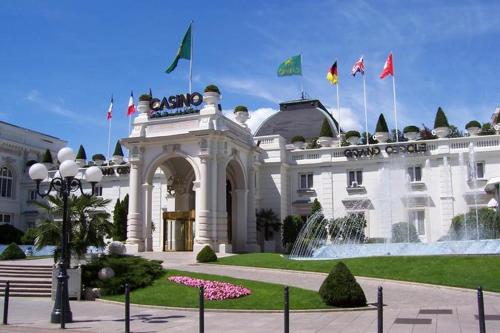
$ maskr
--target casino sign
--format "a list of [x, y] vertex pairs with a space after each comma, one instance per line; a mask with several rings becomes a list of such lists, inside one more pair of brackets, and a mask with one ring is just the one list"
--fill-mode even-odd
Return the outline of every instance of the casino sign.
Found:
[[153, 98], [150, 103], [150, 110], [149, 117], [154, 118], [185, 115], [199, 113], [200, 110], [196, 108], [202, 104], [203, 100], [203, 95], [197, 92], [192, 92], [194, 93], [189, 93], [169, 96], [168, 98], [164, 96], [161, 100], [158, 98]]

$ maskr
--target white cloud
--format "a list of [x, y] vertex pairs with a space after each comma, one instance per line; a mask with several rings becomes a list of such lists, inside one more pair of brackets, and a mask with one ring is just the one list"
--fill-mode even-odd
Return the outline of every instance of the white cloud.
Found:
[[339, 122], [341, 127], [343, 131], [356, 130], [360, 131], [364, 131], [365, 125], [364, 127], [364, 122], [361, 122], [361, 119], [359, 119], [358, 115], [353, 112], [351, 108], [344, 108], [340, 107], [340, 117], [337, 108], [328, 108], [328, 111], [333, 114], [334, 118]]
[[[246, 123], [254, 134], [256, 130], [260, 125], [265, 120], [278, 111], [278, 110], [270, 108], [260, 108], [253, 111], [249, 111], [250, 119]], [[224, 110], [223, 113], [226, 117], [234, 121], [235, 121], [235, 116], [232, 110]]]

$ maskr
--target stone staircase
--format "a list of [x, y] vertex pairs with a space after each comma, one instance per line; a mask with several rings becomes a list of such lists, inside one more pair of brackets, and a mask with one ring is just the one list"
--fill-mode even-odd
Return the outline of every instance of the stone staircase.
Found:
[[43, 266], [37, 265], [0, 264], [0, 296], [4, 296], [6, 281], [10, 281], [10, 297], [51, 297], [52, 270], [52, 266], [48, 265]]

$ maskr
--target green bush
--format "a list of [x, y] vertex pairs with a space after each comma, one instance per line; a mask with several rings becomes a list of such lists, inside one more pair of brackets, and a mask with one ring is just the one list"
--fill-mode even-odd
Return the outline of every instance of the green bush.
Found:
[[346, 140], [350, 138], [351, 137], [358, 137], [358, 138], [360, 137], [360, 133], [358, 131], [352, 130], [345, 133], [345, 138]]
[[8, 244], [12, 243], [21, 244], [22, 242], [22, 237], [24, 234], [24, 232], [14, 227], [13, 225], [9, 224], [3, 224], [1, 225], [0, 226], [0, 244]]
[[36, 237], [37, 237], [38, 233], [38, 232], [37, 228], [29, 228], [26, 232], [21, 238], [22, 244], [30, 245], [34, 245]]
[[[464, 214], [457, 215], [452, 220], [448, 234], [451, 240], [476, 239], [491, 239], [500, 238], [500, 219], [494, 210], [487, 208], [481, 208], [477, 210], [471, 209], [464, 218]], [[476, 215], [478, 223], [476, 226]]]
[[219, 89], [216, 85], [211, 84], [207, 86], [204, 90], [204, 92], [214, 92], [220, 94], [220, 90]]
[[[144, 258], [136, 256], [126, 256], [104, 256], [93, 260], [82, 267], [82, 282], [85, 286], [93, 288], [101, 288], [101, 294], [107, 295], [120, 294], [124, 292], [124, 288], [125, 282], [129, 284], [131, 290], [148, 286], [152, 284], [154, 280], [162, 276], [163, 271], [160, 260], [148, 260]], [[103, 281], [98, 278], [98, 271], [104, 267], [111, 267], [116, 275], [113, 278]]]
[[152, 100], [152, 96], [149, 94], [142, 94], [141, 96], [140, 94], [139, 101], [148, 101], [148, 102]]
[[42, 159], [42, 163], [53, 163], [53, 160], [52, 155], [49, 150], [50, 149], [46, 149], [45, 153], [44, 154]]
[[76, 159], [80, 159], [85, 160], [87, 159], [86, 153], [84, 148], [83, 145], [80, 145], [79, 148], [78, 153], [77, 151]]
[[351, 272], [343, 262], [339, 262], [332, 270], [322, 284], [320, 288], [319, 293], [324, 303], [328, 305], [340, 307], [359, 307], [366, 306], [366, 298], [362, 289]]
[[388, 133], [389, 131], [384, 115], [381, 113], [378, 119], [376, 126], [376, 131], [374, 132], [381, 132]]
[[105, 161], [106, 159], [106, 157], [102, 154], [95, 154], [92, 156], [92, 160], [94, 161], [98, 160]]
[[242, 105], [239, 105], [235, 107], [234, 112], [234, 113], [239, 112], [248, 112], [248, 108], [247, 107]]
[[118, 198], [116, 202], [113, 211], [113, 224], [111, 232], [113, 240], [118, 241], [125, 241], [127, 238], [127, 226], [128, 204], [129, 198], [127, 193], [122, 202]]
[[391, 243], [404, 243], [409, 242], [413, 243], [420, 242], [415, 226], [406, 222], [400, 222], [392, 225], [392, 236]]
[[122, 147], [119, 140], [116, 143], [115, 148], [113, 154], [113, 156], [122, 156], [123, 158], [124, 154], [122, 148]]
[[320, 131], [320, 137], [333, 137], [333, 133], [329, 123], [328, 122], [326, 118], [323, 121]]
[[471, 120], [473, 121], [469, 121], [465, 126], [466, 129], [468, 129], [472, 127], [476, 127], [481, 128], [481, 124], [477, 121], [475, 120]]
[[420, 130], [417, 126], [411, 125], [410, 126], [406, 126], [403, 131], [405, 133], [414, 132], [418, 133]]
[[435, 129], [441, 127], [449, 127], [449, 124], [446, 116], [444, 112], [440, 106], [437, 111], [435, 119], [434, 126]]
[[353, 214], [351, 215], [337, 218], [330, 222], [330, 236], [334, 239], [338, 238], [348, 242], [351, 241], [357, 241], [361, 242], [365, 241], [366, 236], [364, 232], [367, 224], [364, 214]]
[[290, 215], [285, 218], [283, 222], [282, 235], [282, 244], [284, 249], [286, 254], [290, 253], [295, 242], [304, 224], [303, 220], [300, 216], [294, 215]]
[[197, 262], [205, 263], [208, 262], [213, 262], [217, 261], [217, 257], [216, 254], [212, 248], [208, 245], [207, 245], [197, 254], [196, 258]]
[[483, 136], [488, 135], [495, 135], [496, 133], [495, 129], [493, 127], [490, 123], [484, 123], [479, 134], [479, 135]]
[[296, 135], [298, 136], [294, 136], [291, 140], [292, 143], [297, 142], [304, 142], [306, 141], [304, 137], [300, 135]]
[[498, 113], [497, 113], [494, 119], [493, 123], [496, 124], [500, 124], [500, 112]]
[[26, 256], [21, 248], [20, 249], [16, 243], [10, 243], [5, 249], [0, 256], [0, 260], [9, 260], [20, 259], [24, 259], [27, 257]]

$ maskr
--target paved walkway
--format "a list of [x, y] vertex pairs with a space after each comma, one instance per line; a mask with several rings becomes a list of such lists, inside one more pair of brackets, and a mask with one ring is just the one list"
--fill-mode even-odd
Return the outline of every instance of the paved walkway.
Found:
[[[368, 302], [375, 302], [377, 285], [382, 285], [384, 289], [384, 327], [387, 332], [478, 332], [476, 296], [473, 291], [363, 278], [357, 278], [367, 295]], [[187, 253], [145, 253], [145, 257], [164, 260], [164, 267], [197, 272], [203, 272], [296, 286], [317, 291], [324, 278], [325, 274], [261, 269], [215, 265], [203, 265], [195, 264], [192, 255]], [[376, 332], [376, 311], [362, 311], [301, 313], [292, 313], [290, 317], [291, 332]], [[198, 332], [198, 315], [197, 311], [155, 309], [132, 306], [131, 311], [132, 317], [131, 328], [133, 332]], [[283, 330], [283, 316], [279, 313], [253, 313], [207, 312], [205, 316], [205, 328], [207, 332], [279, 332]], [[75, 302], [71, 303], [75, 322], [67, 325], [68, 328], [83, 332], [123, 332], [123, 306], [98, 302]], [[48, 324], [52, 303], [47, 299], [36, 299], [12, 298], [11, 303], [9, 321], [17, 327], [0, 327], [0, 332], [50, 332], [58, 326]], [[487, 325], [487, 332], [500, 332], [500, 296], [489, 292], [485, 297], [485, 311], [488, 316]], [[3, 305], [3, 301], [0, 305], [0, 314]]]

